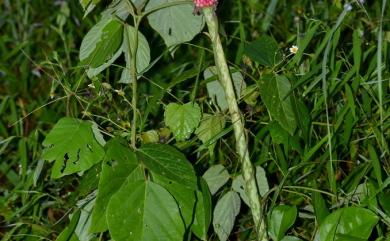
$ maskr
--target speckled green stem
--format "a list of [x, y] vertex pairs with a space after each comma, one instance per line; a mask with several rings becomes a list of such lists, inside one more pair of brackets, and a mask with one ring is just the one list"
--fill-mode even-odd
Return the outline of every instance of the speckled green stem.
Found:
[[204, 8], [203, 13], [205, 17], [212, 43], [216, 66], [217, 67], [219, 79], [224, 89], [227, 102], [229, 107], [229, 111], [233, 125], [236, 142], [236, 150], [240, 158], [245, 186], [246, 193], [249, 199], [250, 207], [255, 225], [257, 235], [258, 239], [256, 240], [264, 241], [268, 240], [264, 222], [263, 221], [260, 198], [255, 179], [254, 170], [249, 157], [248, 148], [243, 121], [240, 110], [239, 110], [231, 77], [221, 42], [218, 31], [218, 20], [213, 8]]

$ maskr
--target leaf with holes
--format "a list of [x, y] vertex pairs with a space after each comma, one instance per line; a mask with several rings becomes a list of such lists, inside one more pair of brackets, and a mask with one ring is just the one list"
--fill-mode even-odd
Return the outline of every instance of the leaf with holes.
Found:
[[107, 211], [107, 220], [110, 233], [113, 239], [117, 241], [153, 241], [164, 240], [168, 241], [179, 240], [183, 240], [185, 231], [185, 227], [180, 214], [179, 208], [175, 200], [169, 192], [158, 184], [143, 180], [134, 182], [127, 183], [121, 187], [119, 191], [112, 197], [109, 203]]
[[162, 37], [167, 47], [171, 47], [192, 40], [196, 35], [200, 33], [204, 26], [204, 21], [203, 17], [193, 14], [193, 10], [194, 8], [191, 2], [186, 3], [182, 3], [170, 6], [171, 7], [158, 8], [164, 5], [177, 2], [177, 0], [155, 0], [147, 2], [149, 3], [146, 6], [146, 11], [150, 11], [155, 9], [159, 9], [148, 15], [148, 19], [150, 24], [152, 28], [158, 32]]
[[165, 113], [165, 122], [167, 126], [171, 129], [175, 136], [178, 141], [182, 141], [190, 137], [192, 133], [199, 124], [201, 117], [201, 112], [200, 108], [197, 104], [187, 103], [183, 105], [174, 103], [170, 103], [166, 108]]
[[52, 162], [54, 160], [54, 165], [52, 169], [52, 178], [59, 178], [63, 176], [87, 170], [103, 159], [104, 153], [103, 147], [98, 143], [94, 135], [92, 128], [93, 123], [89, 121], [85, 121], [77, 119], [65, 117], [65, 118], [60, 119], [43, 141], [43, 145], [45, 148], [42, 155], [42, 159]]

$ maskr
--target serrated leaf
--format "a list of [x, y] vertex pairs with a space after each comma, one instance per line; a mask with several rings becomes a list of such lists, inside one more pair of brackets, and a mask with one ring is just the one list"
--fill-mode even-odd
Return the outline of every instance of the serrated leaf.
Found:
[[293, 225], [296, 219], [297, 215], [297, 209], [295, 206], [281, 205], [276, 207], [272, 210], [272, 212], [270, 217], [269, 226], [269, 233], [272, 238], [277, 241], [281, 240], [285, 236], [285, 232]]
[[251, 58], [253, 60], [259, 63], [259, 64], [272, 67], [281, 61], [281, 55], [278, 50], [278, 45], [274, 38], [271, 37], [266, 35], [262, 35], [260, 38], [248, 44], [245, 44], [244, 50], [244, 54]]
[[123, 24], [116, 19], [112, 18], [103, 18], [100, 22], [95, 25], [86, 35], [83, 39], [81, 44], [79, 57], [82, 65], [85, 65], [92, 68], [96, 68], [110, 61], [121, 46], [122, 42]]
[[167, 145], [159, 144], [145, 144], [139, 150], [139, 157], [142, 162], [148, 169], [157, 174], [163, 176], [176, 182], [187, 186], [195, 190], [197, 186], [197, 179], [193, 167], [183, 154], [171, 146]]
[[168, 191], [159, 185], [151, 182], [143, 180], [134, 182], [127, 183], [121, 187], [119, 191], [112, 197], [109, 203], [107, 211], [107, 220], [110, 233], [113, 239], [117, 241], [158, 241], [163, 240], [167, 241], [176, 240], [183, 240], [185, 229], [184, 224], [181, 218], [179, 209], [175, 200]]
[[[268, 182], [265, 171], [261, 166], [256, 166], [256, 171], [255, 177], [256, 175], [256, 181], [259, 192], [261, 196], [263, 196], [269, 191], [269, 187]], [[242, 174], [240, 174], [234, 178], [232, 185], [232, 189], [238, 193], [239, 193], [242, 200], [249, 206], [249, 200], [247, 197], [245, 189], [245, 183]]]
[[[347, 208], [342, 208], [334, 212], [327, 216], [317, 231], [315, 236], [314, 241], [323, 241], [344, 240], [354, 240], [359, 239], [364, 240], [368, 240], [374, 227], [377, 223], [379, 219], [373, 212], [367, 209], [356, 207], [345, 207]], [[345, 236], [350, 238], [345, 239]]]
[[221, 115], [217, 115], [203, 114], [203, 117], [198, 128], [196, 129], [195, 133], [198, 137], [203, 143], [204, 144], [208, 144], [208, 148], [211, 156], [213, 154], [215, 146], [215, 141], [212, 143], [208, 143], [214, 138], [224, 129], [225, 125], [225, 120], [224, 116]]
[[233, 191], [229, 191], [218, 201], [214, 210], [213, 217], [213, 226], [216, 233], [221, 241], [226, 241], [228, 238], [233, 228], [235, 221], [236, 217], [240, 211], [240, 199], [237, 193]]
[[187, 103], [183, 105], [174, 103], [171, 103], [167, 105], [164, 115], [165, 117], [165, 123], [171, 130], [174, 134], [177, 141], [182, 141], [190, 137], [192, 133], [199, 124], [201, 117], [201, 112], [200, 108], [198, 104]]
[[58, 178], [67, 175], [87, 170], [104, 158], [104, 150], [95, 138], [92, 129], [92, 122], [66, 117], [61, 119], [60, 119], [43, 141], [43, 145], [45, 148], [41, 158], [50, 162], [55, 161], [52, 170], [52, 178]]
[[[190, 41], [203, 29], [204, 25], [204, 18], [193, 13], [194, 7], [192, 3], [182, 3], [173, 6], [162, 8], [148, 15], [148, 20], [152, 28], [158, 32], [162, 37], [167, 47], [171, 47], [182, 43]], [[177, 0], [155, 0], [147, 2], [149, 3], [146, 6], [146, 12], [151, 10], [167, 4], [177, 2]]]
[[264, 75], [258, 83], [262, 100], [263, 100], [272, 117], [287, 131], [288, 131], [292, 136], [296, 128], [297, 124], [290, 97], [291, 85], [289, 81], [285, 76], [277, 75]]
[[208, 185], [211, 194], [213, 195], [229, 180], [230, 176], [230, 175], [223, 165], [219, 164], [217, 165], [211, 166], [203, 175], [204, 180], [205, 180]]
[[[217, 104], [222, 111], [224, 111], [228, 109], [228, 105], [226, 100], [226, 96], [223, 88], [218, 79], [218, 74], [217, 70], [215, 66], [211, 66], [213, 67], [208, 67], [204, 72], [204, 76], [205, 80], [217, 77], [217, 80], [214, 80], [207, 83], [207, 89], [209, 97], [216, 100]], [[233, 82], [237, 98], [241, 98], [241, 93], [245, 90], [246, 86], [246, 84], [243, 77], [241, 73], [233, 68], [230, 68], [231, 75]]]
[[141, 179], [142, 177], [142, 170], [137, 168], [138, 164], [136, 156], [126, 145], [126, 142], [122, 139], [116, 138], [109, 141], [106, 146], [106, 153], [105, 158], [102, 164], [102, 170], [99, 182], [97, 199], [92, 214], [92, 219], [91, 232], [103, 232], [107, 230], [106, 213], [106, 209], [110, 199], [119, 189], [132, 172], [134, 176], [140, 176], [139, 173], [141, 173]]
[[212, 206], [211, 199], [211, 195], [206, 182], [203, 178], [200, 178], [200, 183], [201, 191], [197, 191], [196, 194], [197, 199], [195, 213], [194, 221], [192, 226], [192, 230], [195, 235], [202, 240], [207, 240], [207, 235], [208, 231], [211, 221], [211, 212]]
[[[131, 53], [135, 50], [136, 36], [136, 32], [135, 28], [127, 24], [124, 29], [123, 51], [125, 56], [126, 68], [122, 72], [120, 83], [131, 83], [132, 81], [130, 72], [131, 60]], [[143, 71], [149, 66], [150, 62], [150, 50], [148, 42], [145, 37], [142, 33], [138, 31], [138, 38], [137, 55], [136, 59], [138, 78], [142, 75], [138, 74]]]

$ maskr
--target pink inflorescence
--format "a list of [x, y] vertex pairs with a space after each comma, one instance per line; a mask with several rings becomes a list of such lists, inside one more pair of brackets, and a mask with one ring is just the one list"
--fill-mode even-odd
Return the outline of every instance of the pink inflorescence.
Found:
[[219, 0], [194, 0], [194, 3], [197, 8], [211, 7], [216, 5], [218, 1]]

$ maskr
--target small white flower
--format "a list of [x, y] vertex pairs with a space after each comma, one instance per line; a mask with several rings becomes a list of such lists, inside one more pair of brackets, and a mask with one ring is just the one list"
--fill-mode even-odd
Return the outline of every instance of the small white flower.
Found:
[[344, 5], [344, 10], [348, 12], [352, 10], [353, 9], [352, 5], [347, 3], [347, 4]]
[[292, 45], [289, 49], [290, 53], [292, 54], [296, 54], [298, 51], [298, 46], [294, 45]]
[[95, 89], [95, 86], [92, 84], [88, 84], [88, 87], [92, 89]]

